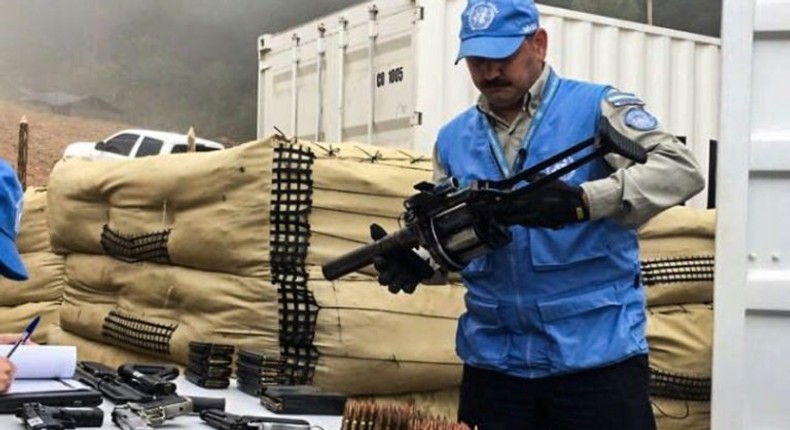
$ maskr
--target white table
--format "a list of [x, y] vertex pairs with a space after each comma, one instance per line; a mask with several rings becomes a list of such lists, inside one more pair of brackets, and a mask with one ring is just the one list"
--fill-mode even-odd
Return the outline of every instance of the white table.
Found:
[[[188, 382], [183, 376], [179, 376], [175, 381], [178, 387], [177, 393], [181, 395], [207, 397], [224, 397], [226, 401], [226, 412], [241, 415], [247, 415], [268, 416], [284, 418], [298, 418], [308, 421], [317, 430], [319, 427], [324, 430], [341, 430], [342, 418], [338, 416], [297, 415], [279, 415], [271, 412], [261, 405], [258, 398], [248, 395], [237, 389], [235, 380], [231, 380], [231, 385], [226, 389], [219, 390], [215, 389], [205, 389]], [[162, 429], [213, 429], [196, 415], [190, 415], [175, 418], [166, 422]], [[22, 421], [12, 415], [0, 415], [0, 429], [23, 429]], [[119, 429], [112, 421], [111, 416], [114, 404], [106, 400], [100, 406], [105, 413], [103, 429]]]

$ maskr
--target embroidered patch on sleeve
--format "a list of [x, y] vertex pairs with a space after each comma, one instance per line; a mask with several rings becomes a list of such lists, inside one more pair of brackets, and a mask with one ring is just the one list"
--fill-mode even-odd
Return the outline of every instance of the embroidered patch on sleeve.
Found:
[[632, 93], [622, 92], [617, 90], [613, 90], [606, 95], [606, 99], [612, 106], [616, 107], [620, 107], [632, 105], [637, 106], [643, 106], [645, 103], [638, 97]]
[[641, 107], [635, 107], [628, 110], [625, 115], [624, 120], [626, 125], [631, 128], [640, 131], [651, 131], [656, 129], [658, 125], [658, 121], [656, 118]]

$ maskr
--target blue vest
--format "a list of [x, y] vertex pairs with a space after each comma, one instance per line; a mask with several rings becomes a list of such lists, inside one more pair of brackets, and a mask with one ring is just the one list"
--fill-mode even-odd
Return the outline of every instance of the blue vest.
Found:
[[[570, 225], [558, 230], [512, 226], [513, 242], [471, 262], [461, 273], [468, 290], [465, 298], [467, 312], [460, 317], [455, 348], [462, 360], [469, 365], [491, 369], [519, 377], [535, 378], [577, 371], [612, 364], [647, 351], [644, 291], [639, 277], [640, 267], [636, 232], [607, 219]], [[544, 93], [543, 101], [533, 120], [524, 145], [528, 152], [524, 166], [528, 167], [594, 135], [600, 115], [600, 105], [608, 87], [557, 78], [552, 71]], [[509, 174], [500, 145], [486, 117], [476, 108], [471, 108], [454, 119], [440, 131], [437, 142], [437, 154], [442, 165], [463, 184], [478, 179], [500, 179]], [[576, 185], [608, 176], [612, 170], [601, 157], [562, 177], [564, 181]], [[578, 158], [593, 149], [589, 149], [572, 157]]]

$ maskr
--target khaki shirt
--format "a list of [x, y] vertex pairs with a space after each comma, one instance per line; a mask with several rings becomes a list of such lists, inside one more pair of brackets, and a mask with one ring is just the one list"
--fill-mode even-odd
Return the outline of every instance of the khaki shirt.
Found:
[[[581, 184], [589, 206], [591, 219], [611, 218], [626, 226], [637, 227], [663, 210], [683, 202], [704, 188], [704, 181], [698, 165], [689, 149], [660, 125], [652, 131], [640, 131], [626, 125], [625, 115], [634, 105], [616, 107], [604, 98], [601, 103], [601, 112], [618, 132], [644, 147], [649, 152], [646, 164], [637, 164], [616, 154], [608, 154], [604, 158], [615, 171], [609, 177]], [[477, 108], [488, 117], [503, 147], [508, 163], [512, 165], [525, 137], [535, 113], [540, 105], [550, 69], [547, 65], [541, 75], [525, 96], [524, 107], [515, 120], [510, 124], [495, 115], [489, 108], [485, 99], [481, 96]], [[447, 171], [440, 163], [434, 148], [434, 182], [447, 176]]]

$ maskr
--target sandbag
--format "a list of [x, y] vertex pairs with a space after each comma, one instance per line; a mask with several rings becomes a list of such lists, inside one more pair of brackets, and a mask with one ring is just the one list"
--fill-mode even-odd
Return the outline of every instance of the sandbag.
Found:
[[42, 316], [39, 325], [32, 337], [33, 341], [40, 343], [46, 342], [50, 326], [58, 322], [64, 284], [64, 258], [51, 252], [47, 220], [47, 190], [43, 187], [31, 187], [26, 190], [23, 197], [23, 208], [20, 223], [20, 230], [17, 236], [16, 245], [29, 276], [27, 281], [14, 281], [0, 276], [0, 332], [21, 332], [34, 316]]
[[[422, 286], [412, 295], [392, 295], [372, 278], [359, 274], [333, 283], [320, 279], [320, 268], [313, 266], [309, 275], [308, 292], [314, 299], [312, 304], [300, 302], [292, 293], [276, 289], [267, 278], [246, 278], [149, 263], [130, 264], [100, 256], [72, 254], [66, 258], [67, 284], [61, 316], [61, 325], [66, 330], [89, 339], [186, 364], [189, 340], [200, 340], [260, 348], [284, 355], [291, 363], [285, 371], [308, 376], [302, 383], [311, 382], [324, 388], [349, 394], [383, 394], [434, 390], [458, 386], [462, 367], [454, 352], [454, 341], [457, 318], [463, 311], [463, 288], [456, 286]], [[278, 337], [287, 341], [290, 348], [278, 348]]]
[[335, 282], [321, 280], [320, 268], [311, 266], [309, 287], [319, 308], [313, 344], [318, 352], [318, 360], [313, 383], [327, 389], [348, 394], [376, 394], [405, 393], [449, 388], [459, 385], [462, 366], [455, 353], [454, 344], [458, 317], [464, 312], [464, 288], [457, 285], [419, 286], [413, 295], [401, 294], [393, 295], [373, 278], [360, 274], [345, 277]]
[[711, 409], [710, 402], [686, 401], [654, 397], [651, 400], [658, 430], [710, 430], [711, 426], [710, 419], [710, 415]]
[[647, 302], [649, 306], [712, 302], [715, 246], [715, 211], [696, 209], [683, 206], [678, 206], [667, 210], [650, 220], [639, 229], [639, 239], [643, 282], [646, 286]]
[[28, 253], [47, 252], [51, 251], [51, 247], [47, 222], [47, 189], [44, 187], [31, 187], [26, 189], [23, 198], [23, 208], [19, 232], [17, 236], [16, 243], [18, 251], [23, 254]]
[[48, 339], [48, 343], [54, 345], [73, 345], [77, 347], [77, 355], [78, 361], [93, 361], [102, 363], [114, 368], [127, 363], [169, 364], [171, 362], [163, 362], [161, 358], [134, 352], [129, 350], [88, 339], [63, 330], [60, 326], [54, 325], [49, 330]]
[[278, 319], [277, 292], [264, 278], [251, 278], [152, 263], [126, 263], [108, 257], [83, 254], [70, 254], [66, 259], [66, 286], [61, 314], [61, 325], [65, 330], [92, 340], [115, 345], [125, 349], [165, 358], [180, 364], [187, 364], [190, 341], [226, 343], [278, 351]]
[[20, 333], [35, 316], [40, 316], [41, 319], [37, 328], [34, 332], [31, 338], [33, 342], [40, 343], [46, 342], [49, 329], [59, 321], [59, 315], [60, 303], [56, 301], [44, 301], [40, 302], [31, 302], [13, 306], [0, 306], [0, 333]]
[[432, 180], [432, 165], [429, 157], [412, 151], [352, 143], [333, 144], [330, 149], [328, 144], [299, 141], [300, 146], [316, 155], [312, 167], [312, 209], [309, 217], [310, 229], [309, 248], [305, 262], [312, 265], [320, 265], [334, 258], [370, 241], [369, 228], [370, 223], [378, 223], [391, 233], [399, 228], [398, 220], [404, 211], [403, 200], [416, 193], [413, 186], [419, 182]]
[[648, 308], [647, 340], [650, 348], [649, 357], [651, 377], [650, 385], [651, 395], [654, 396], [693, 401], [710, 401], [713, 322], [713, 310], [711, 305], [678, 305]]
[[108, 254], [131, 261], [150, 261], [246, 276], [262, 276], [268, 263], [290, 258], [301, 249], [307, 251], [304, 262], [318, 265], [369, 241], [368, 225], [376, 222], [391, 230], [397, 229], [405, 198], [414, 193], [413, 185], [431, 178], [431, 161], [413, 152], [358, 144], [336, 144], [331, 147], [311, 142], [288, 143], [276, 137], [220, 151], [113, 161], [69, 158], [59, 161], [49, 178], [49, 204], [60, 209], [49, 214], [53, 246], [60, 253]]
[[[25, 281], [16, 281], [0, 277], [0, 306], [11, 307], [33, 302], [53, 302], [60, 303], [64, 285], [64, 257], [48, 252], [34, 252], [20, 255], [28, 271], [29, 279]], [[1, 314], [0, 321], [5, 317]]]
[[[287, 164], [289, 176], [274, 178], [272, 186], [271, 249], [272, 282], [280, 292], [281, 353], [303, 370], [296, 383], [313, 383], [322, 387], [351, 395], [413, 392], [457, 386], [460, 378], [460, 366], [452, 348], [457, 317], [462, 311], [461, 293], [447, 300], [456, 291], [437, 289], [418, 302], [415, 297], [394, 298], [371, 278], [355, 273], [335, 283], [325, 282], [317, 266], [369, 242], [369, 225], [376, 222], [389, 231], [396, 231], [403, 208], [403, 200], [414, 193], [413, 185], [430, 178], [430, 160], [404, 151], [354, 144], [331, 145], [300, 142], [291, 149], [314, 154], [312, 165]], [[308, 176], [311, 184], [307, 195], [303, 186]], [[275, 161], [274, 170], [282, 171], [283, 162]], [[424, 302], [426, 312], [419, 312], [420, 302]], [[438, 311], [442, 306], [448, 306], [448, 311]], [[304, 322], [314, 322], [314, 328]]]
[[[397, 230], [405, 198], [415, 193], [412, 185], [431, 178], [431, 159], [405, 151], [355, 144], [290, 143], [274, 138], [218, 152], [106, 163], [67, 159], [58, 164], [49, 185], [50, 205], [61, 204], [68, 208], [50, 217], [55, 248], [67, 254], [67, 287], [61, 322], [64, 329], [84, 337], [185, 363], [187, 342], [198, 336], [204, 340], [260, 347], [278, 352], [287, 359], [286, 373], [293, 383], [311, 383], [349, 394], [401, 393], [456, 387], [460, 381], [461, 366], [454, 352], [455, 327], [463, 308], [463, 290], [455, 286], [422, 288], [414, 297], [392, 296], [372, 278], [356, 273], [337, 283], [324, 282], [318, 266], [369, 241], [369, 224], [376, 222], [391, 231]], [[184, 287], [197, 282], [198, 277], [228, 281], [218, 292]], [[140, 263], [107, 244], [146, 251], [155, 258]], [[245, 295], [244, 288], [252, 282], [265, 298]], [[86, 220], [77, 228], [71, 228], [68, 219]], [[238, 297], [241, 301], [216, 299], [221, 296]], [[231, 335], [226, 333], [229, 324], [239, 331]], [[211, 308], [212, 299], [221, 309]]]
[[49, 205], [59, 209], [48, 213], [53, 247], [60, 253], [110, 254], [128, 261], [151, 261], [245, 276], [260, 276], [264, 274], [268, 257], [269, 230], [268, 225], [273, 146], [265, 140], [220, 151], [171, 155], [116, 161], [69, 158], [59, 161], [50, 176], [48, 197]]

